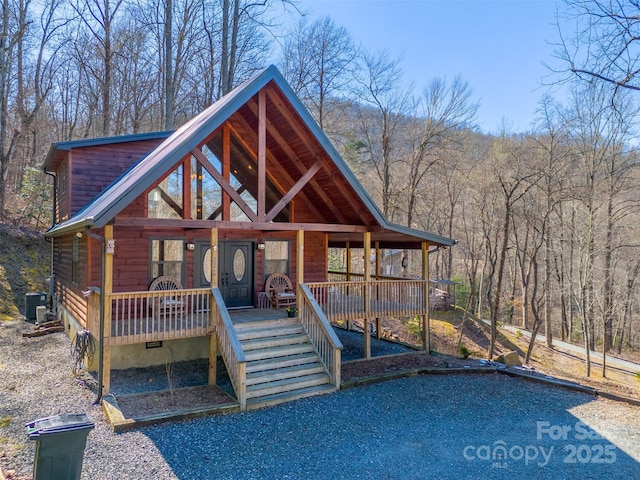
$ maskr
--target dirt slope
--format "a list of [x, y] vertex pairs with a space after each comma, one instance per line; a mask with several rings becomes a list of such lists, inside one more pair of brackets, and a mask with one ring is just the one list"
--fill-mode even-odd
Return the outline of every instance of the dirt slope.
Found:
[[20, 313], [24, 314], [25, 293], [47, 291], [46, 279], [49, 275], [50, 244], [45, 241], [41, 233], [30, 230], [16, 228], [0, 222], [0, 321], [7, 320], [14, 317]]

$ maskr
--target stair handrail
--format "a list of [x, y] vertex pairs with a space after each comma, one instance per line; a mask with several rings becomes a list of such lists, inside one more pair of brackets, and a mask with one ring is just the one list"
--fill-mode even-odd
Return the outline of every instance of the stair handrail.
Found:
[[340, 389], [341, 353], [343, 346], [316, 299], [307, 285], [301, 283], [300, 288], [301, 295], [298, 316], [316, 351], [320, 357], [335, 387]]
[[218, 288], [211, 288], [213, 299], [212, 305], [214, 328], [217, 336], [219, 348], [239, 403], [241, 411], [246, 410], [246, 357], [227, 309], [222, 295]]

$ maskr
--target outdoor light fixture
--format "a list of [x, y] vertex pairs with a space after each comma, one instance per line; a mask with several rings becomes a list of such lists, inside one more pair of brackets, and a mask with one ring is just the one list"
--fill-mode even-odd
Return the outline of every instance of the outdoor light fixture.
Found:
[[264, 250], [265, 248], [265, 243], [261, 242], [260, 244], [259, 242], [257, 246], [258, 250]]
[[195, 243], [191, 242], [187, 242], [189, 243], [186, 243], [186, 249], [189, 251], [193, 251], [195, 248]]

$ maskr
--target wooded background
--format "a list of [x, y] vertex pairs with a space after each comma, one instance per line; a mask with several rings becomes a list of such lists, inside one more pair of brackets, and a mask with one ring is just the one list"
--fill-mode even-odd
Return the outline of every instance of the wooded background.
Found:
[[51, 142], [174, 129], [261, 69], [275, 62], [390, 221], [457, 239], [457, 246], [432, 255], [432, 275], [461, 282], [459, 304], [492, 321], [510, 323], [555, 337], [567, 338], [604, 350], [640, 349], [638, 292], [640, 267], [637, 119], [638, 5], [634, 2], [566, 1], [563, 14], [574, 21], [575, 30], [561, 33], [557, 44], [555, 80], [571, 92], [567, 99], [542, 95], [535, 122], [527, 132], [481, 133], [475, 123], [478, 106], [472, 87], [462, 77], [425, 79], [424, 85], [409, 89], [401, 82], [402, 60], [355, 44], [348, 31], [328, 17], [315, 19], [302, 15], [303, 1], [287, 0], [1, 0], [0, 37], [0, 207], [3, 221], [44, 230], [50, 226], [51, 181], [40, 169]]

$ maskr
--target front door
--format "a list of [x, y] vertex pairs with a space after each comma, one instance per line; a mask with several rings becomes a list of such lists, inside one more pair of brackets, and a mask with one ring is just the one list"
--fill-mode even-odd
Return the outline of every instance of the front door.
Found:
[[[237, 241], [219, 241], [219, 266], [218, 287], [228, 308], [253, 306], [254, 290], [254, 242], [241, 240]], [[195, 258], [200, 259], [196, 263], [194, 271], [196, 283], [201, 287], [208, 287], [210, 283], [210, 247], [208, 242], [198, 242], [196, 245]]]

